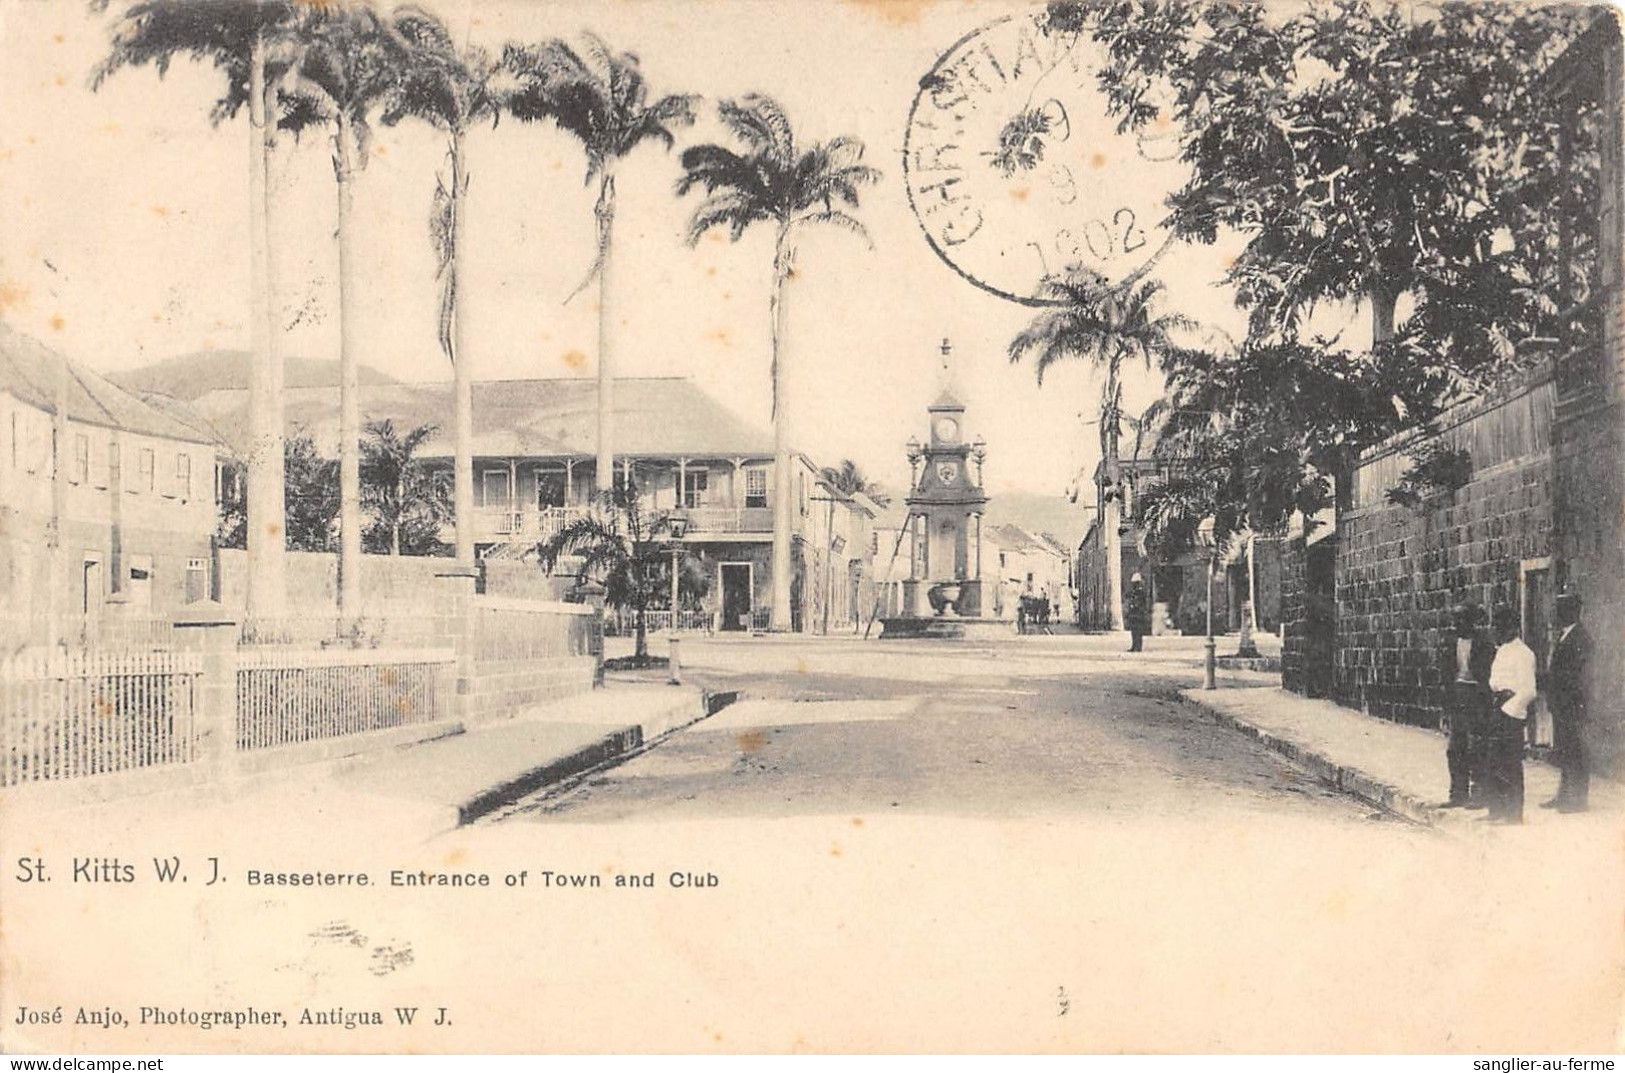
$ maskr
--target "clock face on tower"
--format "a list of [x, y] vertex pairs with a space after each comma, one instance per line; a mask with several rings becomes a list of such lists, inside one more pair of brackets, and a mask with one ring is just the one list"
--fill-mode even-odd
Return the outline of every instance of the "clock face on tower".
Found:
[[945, 485], [951, 485], [957, 480], [959, 472], [959, 464], [955, 461], [939, 461], [936, 466], [936, 472], [939, 482]]
[[939, 441], [952, 442], [957, 439], [959, 431], [958, 422], [951, 416], [944, 415], [937, 418], [933, 427], [935, 436]]

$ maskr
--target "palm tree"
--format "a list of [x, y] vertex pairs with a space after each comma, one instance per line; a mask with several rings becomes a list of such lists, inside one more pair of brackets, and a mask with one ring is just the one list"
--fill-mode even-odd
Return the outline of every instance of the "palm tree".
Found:
[[[108, 55], [92, 72], [93, 90], [121, 68], [152, 64], [162, 78], [177, 55], [214, 65], [226, 76], [226, 90], [213, 106], [210, 120], [218, 125], [249, 106], [250, 333], [251, 338], [250, 417], [253, 446], [248, 459], [249, 484], [246, 508], [248, 561], [247, 610], [252, 617], [280, 616], [285, 602], [286, 481], [282, 359], [276, 348], [267, 171], [276, 140], [276, 125], [269, 122], [281, 73], [288, 69], [288, 52], [296, 37], [295, 5], [281, 0], [145, 0], [129, 5], [114, 23]], [[102, 0], [95, 8], [105, 11], [109, 0]]]
[[301, 15], [300, 49], [281, 96], [281, 126], [298, 136], [310, 127], [332, 125], [332, 161], [336, 183], [339, 266], [340, 369], [340, 454], [341, 500], [338, 601], [341, 615], [355, 615], [360, 608], [359, 567], [363, 526], [360, 501], [360, 409], [354, 305], [357, 289], [353, 226], [353, 184], [356, 173], [366, 167], [371, 148], [370, 114], [391, 94], [404, 64], [404, 50], [377, 13], [364, 5], [331, 3], [321, 7], [311, 5]]
[[389, 126], [411, 116], [427, 122], [447, 137], [448, 147], [444, 170], [437, 174], [430, 225], [441, 289], [437, 339], [454, 370], [454, 463], [453, 498], [456, 533], [455, 555], [459, 562], [471, 564], [474, 558], [472, 428], [472, 372], [466, 351], [466, 310], [459, 300], [459, 269], [463, 259], [464, 217], [469, 178], [466, 165], [466, 134], [475, 124], [489, 119], [494, 126], [500, 117], [502, 97], [495, 84], [500, 68], [482, 48], [458, 48], [442, 20], [419, 7], [399, 7], [393, 17], [394, 28], [410, 50], [380, 118]]
[[449, 513], [446, 483], [443, 472], [428, 469], [416, 456], [418, 449], [439, 431], [433, 424], [420, 425], [405, 432], [398, 431], [391, 420], [368, 421], [361, 450], [362, 499], [373, 519], [365, 535], [368, 550], [400, 556], [404, 548], [408, 554], [430, 554], [440, 546], [439, 532]]
[[662, 560], [670, 560], [660, 536], [671, 533], [672, 516], [662, 513], [649, 517], [644, 514], [635, 486], [630, 482], [601, 499], [597, 510], [573, 519], [536, 548], [541, 569], [551, 573], [563, 557], [580, 556], [582, 577], [595, 576], [603, 581], [606, 602], [613, 607], [633, 610], [635, 627], [635, 657], [640, 662], [647, 659], [647, 611], [655, 593], [669, 586], [669, 575], [661, 582]]
[[659, 141], [669, 150], [675, 143], [672, 128], [693, 124], [696, 96], [670, 95], [652, 100], [637, 57], [627, 52], [616, 56], [596, 35], [584, 34], [580, 52], [557, 39], [537, 46], [509, 45], [502, 61], [519, 83], [508, 99], [507, 107], [520, 121], [551, 121], [582, 143], [586, 157], [585, 182], [598, 179], [596, 260], [571, 299], [596, 276], [599, 282], [598, 431], [596, 478], [601, 496], [613, 489], [613, 398], [614, 372], [612, 259], [616, 172], [622, 161], [645, 141]]
[[1178, 313], [1158, 313], [1155, 307], [1164, 288], [1160, 281], [1148, 280], [1114, 286], [1088, 268], [1078, 265], [1044, 281], [1041, 296], [1053, 306], [1040, 314], [1011, 341], [1007, 352], [1012, 363], [1033, 354], [1035, 373], [1040, 385], [1049, 366], [1064, 359], [1082, 360], [1105, 371], [1099, 406], [1101, 452], [1109, 484], [1104, 521], [1114, 626], [1122, 626], [1122, 567], [1120, 546], [1122, 501], [1119, 447], [1122, 421], [1122, 372], [1125, 362], [1138, 361], [1148, 370], [1155, 366], [1166, 370], [1186, 350], [1174, 339], [1178, 333], [1196, 329], [1193, 321]]
[[753, 95], [720, 103], [719, 114], [731, 133], [743, 144], [743, 152], [713, 143], [689, 148], [681, 156], [684, 173], [676, 186], [680, 196], [699, 186], [707, 195], [691, 219], [687, 237], [692, 246], [712, 228], [725, 227], [736, 242], [753, 223], [766, 222], [775, 232], [773, 272], [769, 297], [772, 396], [775, 448], [772, 629], [787, 630], [791, 623], [791, 457], [783, 411], [787, 403], [783, 348], [785, 333], [785, 283], [793, 277], [797, 237], [806, 226], [828, 226], [848, 230], [870, 242], [862, 223], [846, 209], [858, 209], [860, 188], [878, 182], [882, 173], [863, 163], [864, 145], [857, 139], [844, 136], [798, 148], [789, 121], [780, 105], [770, 97]]
[[844, 459], [838, 467], [825, 467], [821, 470], [820, 479], [833, 490], [847, 496], [862, 494], [882, 509], [890, 504], [891, 498], [881, 485], [867, 478], [852, 459]]

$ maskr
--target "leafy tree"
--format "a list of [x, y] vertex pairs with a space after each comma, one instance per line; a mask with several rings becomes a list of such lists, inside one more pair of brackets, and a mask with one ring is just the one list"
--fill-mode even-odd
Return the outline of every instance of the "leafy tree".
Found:
[[869, 243], [867, 231], [851, 210], [858, 209], [861, 188], [878, 183], [882, 173], [863, 163], [864, 145], [856, 138], [844, 137], [799, 146], [784, 110], [771, 97], [752, 95], [720, 103], [719, 115], [743, 150], [712, 144], [690, 147], [681, 156], [684, 173], [676, 186], [679, 197], [699, 187], [706, 195], [691, 219], [687, 237], [692, 246], [713, 228], [724, 227], [735, 242], [757, 221], [771, 225], [775, 234], [773, 272], [769, 297], [772, 397], [775, 444], [772, 628], [789, 628], [794, 601], [791, 595], [791, 530], [793, 509], [790, 450], [781, 409], [786, 403], [784, 284], [794, 277], [797, 238], [806, 227], [833, 227], [847, 230]]
[[673, 128], [693, 124], [696, 98], [685, 94], [652, 98], [637, 56], [630, 53], [614, 54], [602, 39], [585, 33], [580, 51], [557, 39], [538, 45], [508, 45], [502, 64], [519, 82], [505, 102], [510, 112], [521, 121], [551, 121], [580, 142], [586, 154], [585, 182], [599, 181], [596, 205], [597, 249], [594, 263], [573, 297], [596, 276], [599, 286], [598, 437], [596, 478], [601, 496], [611, 492], [613, 470], [614, 304], [611, 277], [617, 172], [625, 158], [645, 142], [655, 141], [670, 149], [675, 143]]
[[447, 153], [443, 169], [438, 172], [429, 225], [441, 288], [438, 324], [438, 340], [454, 371], [454, 494], [457, 559], [470, 563], [474, 558], [471, 369], [461, 357], [466, 351], [466, 308], [459, 300], [459, 273], [463, 260], [464, 216], [469, 183], [466, 143], [467, 133], [479, 122], [498, 122], [504, 102], [498, 83], [501, 68], [489, 53], [477, 47], [458, 48], [443, 21], [429, 11], [413, 6], [397, 9], [392, 19], [395, 31], [410, 50], [386, 99], [381, 121], [390, 126], [409, 116], [424, 121], [447, 137]]
[[221, 548], [242, 549], [246, 547], [247, 527], [247, 505], [245, 479], [245, 467], [241, 462], [229, 461], [221, 465], [220, 495], [217, 505], [217, 522], [214, 538], [216, 546]]
[[[669, 591], [669, 574], [665, 573], [671, 557], [662, 536], [670, 536], [672, 516], [664, 513], [646, 515], [634, 483], [614, 490], [590, 513], [574, 518], [536, 548], [542, 569], [552, 572], [563, 557], [580, 556], [582, 576], [596, 577], [605, 587], [605, 601], [614, 608], [633, 611], [635, 626], [635, 658], [647, 659], [647, 612], [660, 591]], [[664, 576], [666, 589], [660, 588]]]
[[320, 456], [310, 436], [301, 434], [287, 438], [285, 461], [287, 475], [286, 498], [286, 523], [287, 549], [297, 551], [330, 552], [336, 550], [338, 517], [340, 510], [339, 466], [338, 461]]
[[[1351, 0], [1287, 10], [1228, 0], [1197, 4], [1174, 0], [1116, 0], [1092, 11], [1067, 2], [1050, 5], [1061, 32], [1089, 32], [1110, 57], [1098, 79], [1122, 130], [1141, 130], [1156, 120], [1174, 124], [1191, 178], [1171, 199], [1169, 225], [1183, 238], [1212, 243], [1223, 228], [1249, 239], [1228, 275], [1250, 317], [1252, 342], [1293, 341], [1305, 314], [1318, 302], [1367, 300], [1377, 344], [1400, 333], [1468, 373], [1490, 358], [1513, 359], [1515, 342], [1531, 334], [1543, 305], [1531, 285], [1551, 255], [1550, 200], [1529, 195], [1551, 181], [1557, 165], [1555, 120], [1538, 87], [1539, 72], [1576, 30], [1579, 7], [1452, 3], [1427, 14], [1370, 0]], [[1395, 325], [1397, 301], [1408, 294], [1417, 308], [1406, 324]]]
[[[1539, 87], [1540, 72], [1574, 33], [1584, 14], [1578, 6], [1445, 5], [1425, 12], [1358, 0], [1286, 9], [1228, 1], [1114, 0], [1102, 6], [1051, 3], [1050, 32], [1089, 36], [1107, 51], [1099, 83], [1125, 133], [1170, 123], [1190, 171], [1188, 181], [1169, 200], [1168, 226], [1187, 241], [1214, 242], [1222, 230], [1246, 241], [1227, 276], [1249, 318], [1247, 337], [1233, 352], [1183, 354], [1171, 369], [1162, 452], [1183, 455], [1150, 503], [1152, 528], [1193, 509], [1203, 495], [1223, 495], [1206, 516], [1220, 533], [1228, 516], [1260, 533], [1280, 527], [1295, 508], [1308, 516], [1325, 507], [1364, 448], [1405, 427], [1413, 427], [1531, 356], [1519, 343], [1552, 333], [1552, 283], [1560, 267], [1558, 215], [1575, 203], [1559, 161], [1556, 118]], [[1363, 351], [1304, 334], [1304, 321], [1318, 304], [1356, 301], [1369, 305], [1373, 344]], [[1412, 311], [1399, 320], [1402, 298]]]
[[[244, 506], [246, 532], [273, 533], [284, 510], [284, 443], [281, 357], [275, 351], [274, 297], [270, 277], [271, 254], [267, 170], [276, 142], [276, 125], [267, 120], [274, 110], [278, 82], [285, 75], [297, 43], [296, 5], [282, 0], [142, 0], [125, 7], [112, 25], [108, 55], [92, 72], [93, 90], [124, 67], [152, 65], [162, 77], [177, 56], [213, 65], [225, 76], [225, 88], [210, 112], [215, 125], [235, 117], [245, 104], [248, 108], [250, 215], [249, 229], [252, 375], [250, 385], [250, 413], [255, 447], [248, 459], [250, 493]], [[255, 540], [249, 554], [248, 610], [252, 614], [278, 615], [285, 599], [282, 541]], [[94, 0], [91, 10], [106, 11], [111, 0]]]
[[444, 473], [428, 468], [415, 455], [419, 448], [439, 430], [433, 425], [423, 424], [402, 434], [389, 419], [367, 422], [361, 450], [362, 502], [370, 517], [364, 536], [365, 550], [375, 553], [422, 555], [436, 554], [441, 550], [440, 529], [451, 516], [450, 490]]
[[835, 491], [848, 496], [863, 494], [882, 509], [891, 503], [891, 497], [880, 484], [867, 478], [852, 459], [844, 459], [838, 467], [824, 467], [820, 474], [821, 480]]
[[371, 154], [371, 116], [393, 92], [406, 61], [402, 44], [377, 12], [361, 4], [330, 0], [326, 4], [308, 6], [299, 17], [299, 49], [286, 79], [281, 98], [281, 127], [299, 135], [308, 129], [331, 126], [333, 166], [337, 193], [337, 232], [339, 252], [340, 362], [340, 449], [341, 507], [338, 598], [341, 612], [352, 614], [359, 605], [359, 558], [362, 546], [359, 372], [355, 307], [357, 292], [352, 188], [357, 172], [365, 168]]
[[1295, 512], [1311, 517], [1331, 504], [1334, 478], [1351, 470], [1361, 449], [1407, 427], [1400, 413], [1423, 411], [1440, 390], [1439, 380], [1423, 366], [1389, 368], [1371, 352], [1335, 349], [1320, 341], [1314, 344], [1280, 344], [1213, 353], [1189, 352], [1170, 376], [1168, 392], [1149, 417], [1160, 427], [1155, 452], [1164, 470], [1201, 470], [1201, 481], [1226, 496], [1241, 526], [1260, 533], [1281, 532]]

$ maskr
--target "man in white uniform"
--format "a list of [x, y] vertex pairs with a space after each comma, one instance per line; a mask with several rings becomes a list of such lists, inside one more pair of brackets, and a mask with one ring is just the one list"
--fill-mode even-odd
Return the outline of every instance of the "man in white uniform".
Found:
[[1495, 823], [1517, 824], [1522, 822], [1524, 799], [1523, 761], [1528, 711], [1537, 694], [1535, 655], [1519, 636], [1519, 625], [1511, 608], [1500, 606], [1495, 609], [1493, 620], [1500, 643], [1492, 663], [1488, 682], [1494, 707], [1490, 715], [1486, 758], [1489, 817]]

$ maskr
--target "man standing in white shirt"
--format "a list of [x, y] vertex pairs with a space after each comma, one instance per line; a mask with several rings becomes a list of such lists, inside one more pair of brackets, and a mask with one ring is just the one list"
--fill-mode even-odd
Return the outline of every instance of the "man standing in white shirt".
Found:
[[1497, 606], [1492, 617], [1500, 644], [1490, 669], [1489, 682], [1494, 707], [1490, 717], [1487, 766], [1489, 797], [1489, 818], [1496, 823], [1517, 824], [1522, 822], [1524, 798], [1523, 758], [1525, 749], [1527, 712], [1537, 695], [1537, 658], [1519, 635], [1519, 624], [1511, 607]]

